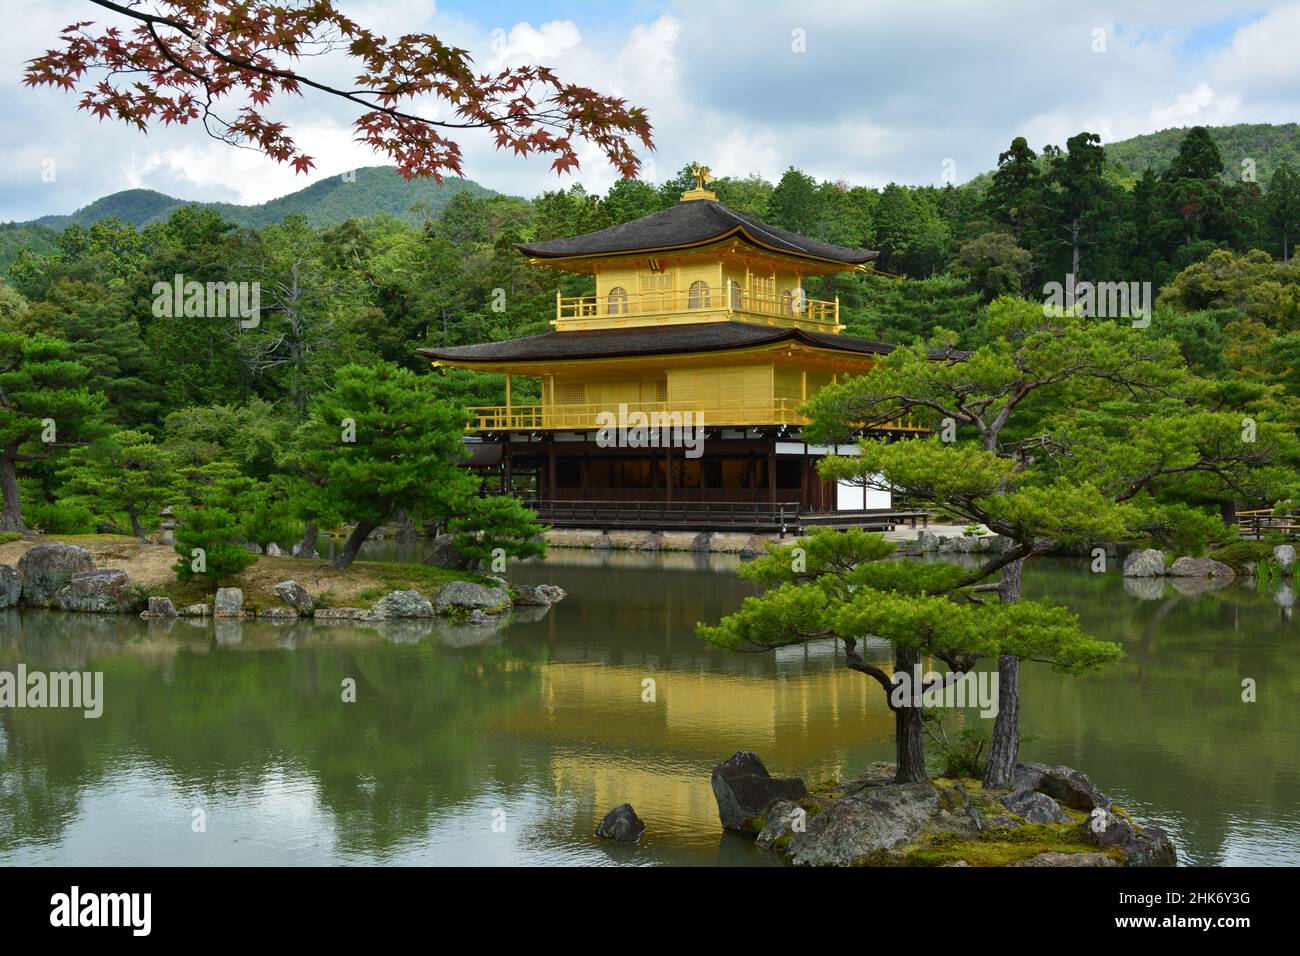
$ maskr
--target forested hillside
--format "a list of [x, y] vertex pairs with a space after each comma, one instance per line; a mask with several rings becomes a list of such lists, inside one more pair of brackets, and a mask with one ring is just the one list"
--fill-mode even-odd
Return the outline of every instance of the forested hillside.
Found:
[[[1287, 162], [1293, 167], [1300, 168], [1300, 124], [1239, 124], [1230, 126], [1207, 128], [1224, 161], [1224, 177], [1239, 180], [1243, 172], [1243, 160], [1254, 160], [1256, 178], [1262, 182], [1269, 182], [1280, 163]], [[1176, 156], [1180, 145], [1187, 132], [1186, 128], [1173, 128], [1116, 142], [1106, 146], [1108, 157], [1136, 176], [1148, 168], [1161, 172], [1168, 168]]]

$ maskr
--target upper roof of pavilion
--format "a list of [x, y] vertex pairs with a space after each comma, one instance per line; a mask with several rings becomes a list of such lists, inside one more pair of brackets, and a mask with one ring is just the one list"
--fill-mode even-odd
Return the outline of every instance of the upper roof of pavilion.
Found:
[[879, 252], [849, 248], [807, 238], [767, 224], [724, 206], [707, 190], [693, 190], [672, 207], [629, 222], [577, 236], [536, 243], [517, 244], [517, 248], [538, 263], [564, 268], [567, 261], [651, 253], [680, 252], [710, 245], [733, 238], [759, 250], [826, 266], [849, 269], [861, 266], [879, 256]]

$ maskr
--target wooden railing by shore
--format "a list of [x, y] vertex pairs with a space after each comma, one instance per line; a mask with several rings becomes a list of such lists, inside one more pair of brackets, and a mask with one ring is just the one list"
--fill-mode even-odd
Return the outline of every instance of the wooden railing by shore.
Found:
[[542, 523], [564, 528], [679, 530], [735, 530], [759, 532], [796, 533], [810, 527], [891, 529], [900, 524], [928, 526], [929, 512], [882, 509], [831, 511], [812, 511], [801, 508], [799, 502], [705, 501], [680, 501], [531, 499], [524, 501], [525, 506], [535, 511]]
[[1290, 536], [1300, 536], [1300, 515], [1281, 513], [1272, 508], [1236, 511], [1236, 520], [1240, 536], [1258, 540], [1269, 534], [1282, 534]]

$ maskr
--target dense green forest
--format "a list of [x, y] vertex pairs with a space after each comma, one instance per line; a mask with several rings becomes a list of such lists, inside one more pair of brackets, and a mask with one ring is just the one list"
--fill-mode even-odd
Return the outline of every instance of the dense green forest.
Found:
[[[417, 387], [450, 407], [503, 402], [503, 383], [494, 377], [427, 369], [414, 349], [548, 332], [557, 288], [569, 296], [591, 292], [590, 280], [530, 266], [514, 244], [579, 234], [665, 209], [695, 182], [686, 169], [663, 184], [621, 180], [602, 197], [576, 186], [527, 200], [490, 193], [470, 183], [435, 191], [439, 201], [401, 215], [380, 203], [360, 210], [353, 199], [398, 178], [379, 169], [360, 171], [356, 183], [327, 181], [295, 195], [314, 197], [318, 227], [302, 208], [278, 221], [242, 226], [218, 207], [150, 207], [152, 193], [142, 196], [143, 225], [112, 218], [36, 231], [15, 253], [0, 288], [0, 384], [11, 405], [0, 413], [0, 478], [14, 477], [5, 507], [20, 491], [27, 525], [58, 531], [150, 525], [160, 500], [127, 508], [127, 492], [99, 495], [87, 447], [98, 441], [96, 455], [149, 474], [216, 467], [249, 482], [270, 483], [293, 473], [300, 485], [276, 490], [299, 520], [376, 521], [421, 504], [385, 502], [360, 517], [303, 491], [322, 484], [329, 467], [300, 440], [334, 413], [329, 399], [345, 379], [359, 395]], [[1185, 131], [1168, 164], [1127, 183], [1094, 134], [1082, 133], [1038, 155], [1019, 137], [997, 158], [997, 171], [965, 186], [864, 188], [817, 181], [792, 167], [775, 184], [756, 177], [722, 179], [712, 184], [723, 203], [791, 231], [849, 246], [880, 249], [878, 269], [821, 280], [808, 291], [815, 297], [840, 296], [847, 333], [907, 345], [943, 334], [969, 348], [992, 335], [988, 306], [1004, 295], [1041, 301], [1051, 282], [1150, 282], [1154, 300], [1151, 334], [1175, 341], [1188, 367], [1217, 385], [1211, 401], [1227, 411], [1266, 401], [1275, 414], [1292, 415], [1300, 390], [1300, 269], [1289, 255], [1300, 226], [1300, 180], [1283, 160], [1266, 183], [1225, 179], [1230, 164], [1207, 129]], [[203, 283], [259, 283], [260, 320], [249, 328], [235, 318], [198, 318], [159, 308], [157, 284], [178, 277]], [[41, 422], [57, 419], [58, 440], [42, 440]], [[528, 400], [528, 384], [518, 383], [515, 401]], [[368, 381], [340, 369], [372, 369]]]

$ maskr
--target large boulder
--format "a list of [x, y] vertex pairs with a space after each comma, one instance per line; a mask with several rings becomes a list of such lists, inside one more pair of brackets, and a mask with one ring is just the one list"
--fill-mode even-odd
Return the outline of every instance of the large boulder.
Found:
[[1205, 578], [1231, 578], [1235, 576], [1235, 572], [1228, 565], [1210, 558], [1196, 558], [1184, 556], [1175, 560], [1168, 570], [1168, 575], [1174, 577]]
[[94, 562], [89, 552], [81, 547], [61, 542], [40, 543], [27, 550], [18, 561], [17, 569], [23, 579], [23, 600], [31, 606], [53, 606], [60, 590], [70, 583], [73, 575], [94, 570]]
[[383, 618], [431, 618], [435, 615], [433, 606], [427, 598], [416, 590], [398, 590], [390, 593], [376, 602], [373, 607], [374, 612]]
[[794, 833], [789, 845], [789, 860], [796, 865], [827, 866], [851, 866], [866, 863], [875, 855], [898, 849], [916, 840], [940, 811], [938, 790], [927, 782], [867, 787], [832, 802], [825, 809], [808, 820], [806, 833]]
[[315, 608], [315, 598], [301, 585], [293, 579], [276, 583], [273, 590], [279, 599], [302, 615], [311, 615]]
[[1273, 557], [1282, 576], [1287, 577], [1292, 576], [1295, 560], [1295, 546], [1288, 544], [1280, 544], [1273, 549]]
[[805, 808], [796, 803], [786, 800], [777, 800], [768, 807], [763, 825], [755, 841], [760, 848], [768, 849], [788, 843], [796, 833], [806, 832], [808, 816]]
[[1013, 774], [1013, 790], [1033, 790], [1047, 795], [1067, 807], [1089, 812], [1095, 808], [1109, 809], [1111, 805], [1109, 798], [1098, 789], [1084, 773], [1062, 765], [1049, 765], [1038, 763], [1017, 764]]
[[0, 609], [16, 606], [21, 599], [23, 583], [21, 577], [15, 568], [7, 565], [0, 565]]
[[707, 553], [712, 551], [712, 535], [707, 532], [699, 532], [693, 536], [691, 543], [691, 551], [698, 553]]
[[214, 616], [218, 618], [236, 618], [242, 616], [244, 597], [242, 590], [238, 588], [219, 588], [214, 599]]
[[1030, 823], [1070, 823], [1071, 819], [1049, 795], [1032, 790], [1018, 790], [1001, 798], [999, 802], [1013, 813]]
[[510, 588], [511, 597], [514, 605], [524, 607], [547, 607], [563, 599], [568, 593], [558, 586], [547, 584], [542, 584], [535, 587], [524, 585], [515, 585]]
[[924, 553], [936, 552], [940, 546], [940, 538], [933, 532], [929, 530], [921, 530], [918, 534], [916, 541], [918, 550]]
[[594, 833], [598, 837], [620, 843], [635, 844], [644, 833], [646, 828], [644, 823], [637, 815], [630, 803], [624, 803], [610, 811], [602, 820]]
[[1163, 552], [1156, 549], [1133, 551], [1125, 558], [1122, 573], [1124, 577], [1160, 577], [1165, 575], [1165, 565]]
[[781, 779], [771, 777], [759, 757], [751, 752], [737, 751], [732, 757], [715, 767], [712, 774], [712, 788], [718, 804], [721, 823], [725, 829], [741, 832], [753, 833], [760, 829], [758, 821], [769, 804], [778, 799], [797, 801], [806, 796], [807, 792], [803, 781], [797, 778]]
[[60, 610], [102, 613], [122, 613], [130, 610], [131, 602], [127, 592], [128, 574], [122, 569], [104, 569], [84, 572], [72, 575], [71, 580], [56, 594], [56, 603]]
[[1098, 807], [1092, 811], [1087, 826], [1087, 840], [1104, 850], [1117, 849], [1124, 855], [1124, 866], [1177, 866], [1177, 851], [1166, 831], [1159, 827], [1136, 828], [1128, 819], [1105, 808]]
[[458, 610], [480, 610], [498, 612], [504, 611], [510, 607], [510, 598], [505, 589], [498, 587], [491, 588], [473, 582], [463, 581], [453, 581], [441, 587], [434, 596], [434, 603], [438, 614], [443, 614]]

